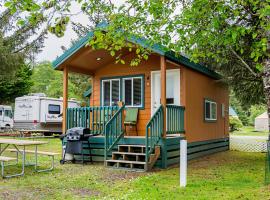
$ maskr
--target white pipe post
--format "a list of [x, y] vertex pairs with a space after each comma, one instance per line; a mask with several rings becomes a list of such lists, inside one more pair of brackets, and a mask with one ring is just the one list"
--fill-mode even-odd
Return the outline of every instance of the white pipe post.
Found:
[[180, 187], [186, 187], [187, 183], [187, 140], [180, 140]]

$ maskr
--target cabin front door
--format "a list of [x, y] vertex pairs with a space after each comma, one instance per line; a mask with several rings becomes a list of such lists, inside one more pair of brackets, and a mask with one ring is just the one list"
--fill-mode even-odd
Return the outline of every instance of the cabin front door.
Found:
[[[167, 70], [166, 73], [166, 97], [167, 105], [180, 105], [180, 69], [174, 69], [172, 70]], [[158, 107], [160, 106], [161, 98], [161, 88], [160, 71], [152, 71], [151, 74], [151, 115], [153, 115]]]

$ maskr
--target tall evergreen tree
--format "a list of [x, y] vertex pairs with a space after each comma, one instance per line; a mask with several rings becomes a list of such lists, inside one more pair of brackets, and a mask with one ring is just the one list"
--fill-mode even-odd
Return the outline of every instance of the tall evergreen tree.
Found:
[[[1, 12], [0, 10], [0, 79], [0, 84], [1, 82], [0, 91], [0, 103], [8, 103], [14, 101], [14, 98], [28, 93], [31, 86], [30, 75], [31, 77], [31, 62], [33, 61], [34, 57], [42, 48], [47, 29], [44, 25], [45, 20], [41, 19], [37, 23], [33, 24], [29, 21], [24, 23], [19, 19], [23, 16], [18, 12], [14, 12], [9, 9], [6, 9]], [[43, 30], [39, 29], [43, 27]]]

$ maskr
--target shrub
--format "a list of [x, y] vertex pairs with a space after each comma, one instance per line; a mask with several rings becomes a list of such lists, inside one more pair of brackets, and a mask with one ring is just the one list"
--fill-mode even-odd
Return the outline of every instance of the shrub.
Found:
[[243, 125], [241, 121], [241, 120], [236, 117], [234, 117], [230, 116], [229, 119], [229, 131], [232, 132], [238, 130], [242, 127], [243, 127]]

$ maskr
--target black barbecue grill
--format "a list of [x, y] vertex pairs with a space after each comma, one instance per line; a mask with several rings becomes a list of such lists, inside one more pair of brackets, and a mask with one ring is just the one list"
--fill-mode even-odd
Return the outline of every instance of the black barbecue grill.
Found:
[[89, 139], [90, 137], [94, 136], [94, 134], [90, 134], [90, 129], [81, 127], [73, 127], [75, 128], [68, 129], [65, 135], [61, 137], [62, 141], [65, 137], [66, 139], [66, 145], [64, 149], [63, 150], [63, 157], [61, 161], [60, 159], [60, 163], [63, 164], [68, 161], [66, 159], [66, 154], [72, 154], [73, 156], [73, 160], [71, 160], [73, 163], [76, 162], [74, 155], [80, 155], [82, 158], [82, 163], [84, 164], [86, 160], [85, 159], [85, 155], [83, 151], [85, 149], [83, 148], [84, 144], [88, 144], [89, 160], [86, 161], [88, 162], [92, 162], [92, 157]]

